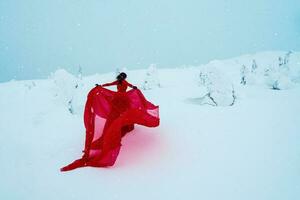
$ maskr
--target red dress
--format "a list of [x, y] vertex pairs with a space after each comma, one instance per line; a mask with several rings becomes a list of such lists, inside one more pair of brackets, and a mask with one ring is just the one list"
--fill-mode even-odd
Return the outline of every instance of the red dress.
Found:
[[83, 157], [62, 168], [61, 171], [67, 171], [86, 166], [102, 167], [106, 167], [114, 165], [120, 150], [121, 144], [121, 138], [134, 129], [134, 124], [138, 124], [150, 127], [155, 127], [159, 125], [159, 107], [154, 105], [145, 99], [145, 98], [139, 89], [132, 89], [127, 92], [126, 91], [128, 87], [135, 87], [124, 80], [121, 82], [117, 81], [101, 85], [104, 86], [117, 85], [117, 92], [116, 92], [97, 86], [90, 91], [87, 98], [84, 115], [84, 122], [86, 129], [86, 137], [84, 153]]

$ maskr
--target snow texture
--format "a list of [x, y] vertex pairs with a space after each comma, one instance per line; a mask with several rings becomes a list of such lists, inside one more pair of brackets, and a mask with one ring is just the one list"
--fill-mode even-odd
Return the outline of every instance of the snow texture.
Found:
[[[79, 157], [84, 145], [85, 132], [82, 118], [83, 108], [88, 91], [97, 83], [111, 82], [115, 77], [115, 72], [105, 74], [82, 77], [75, 76], [62, 69], [55, 72], [46, 80], [12, 81], [0, 84], [0, 108], [1, 112], [0, 133], [0, 199], [44, 200], [61, 199], [88, 200], [105, 199], [141, 199], [145, 200], [162, 199], [259, 200], [300, 199], [300, 133], [300, 72], [300, 53], [292, 52], [285, 61], [286, 52], [263, 52], [252, 55], [246, 55], [226, 60], [210, 62], [206, 65], [168, 69], [157, 69], [162, 87], [156, 87], [150, 90], [144, 90], [145, 97], [160, 106], [161, 125], [154, 129], [137, 126], [135, 130], [123, 139], [122, 148], [115, 166], [106, 169], [88, 167], [65, 173], [58, 171], [61, 167]], [[148, 70], [128, 70], [128, 81], [140, 87]], [[201, 98], [209, 93], [220, 106], [213, 106], [202, 103]], [[247, 67], [246, 84], [241, 84], [241, 66]], [[232, 92], [234, 88], [236, 100], [232, 107]], [[257, 66], [255, 73], [251, 72], [254, 59]], [[70, 99], [74, 113], [70, 112]]]

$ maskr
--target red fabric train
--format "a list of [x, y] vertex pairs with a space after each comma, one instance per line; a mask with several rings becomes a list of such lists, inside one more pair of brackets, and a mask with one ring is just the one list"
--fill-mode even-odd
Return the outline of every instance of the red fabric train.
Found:
[[88, 95], [84, 113], [84, 122], [86, 130], [86, 137], [84, 153], [83, 157], [62, 168], [61, 171], [67, 171], [86, 166], [101, 167], [106, 167], [114, 165], [120, 150], [121, 144], [121, 138], [134, 129], [134, 124], [143, 125], [149, 127], [155, 127], [159, 125], [159, 107], [147, 101], [142, 92], [138, 89], [132, 89], [127, 92], [115, 92], [104, 88], [100, 86], [97, 86], [91, 90]]

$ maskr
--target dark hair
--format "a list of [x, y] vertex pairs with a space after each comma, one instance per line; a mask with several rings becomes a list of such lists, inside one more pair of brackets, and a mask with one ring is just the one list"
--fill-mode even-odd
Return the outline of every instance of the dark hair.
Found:
[[115, 78], [120, 82], [126, 79], [127, 78], [127, 74], [123, 72], [122, 72]]

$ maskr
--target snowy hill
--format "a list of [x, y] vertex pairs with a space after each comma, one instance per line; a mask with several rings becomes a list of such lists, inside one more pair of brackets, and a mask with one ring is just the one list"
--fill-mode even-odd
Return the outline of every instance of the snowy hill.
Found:
[[80, 74], [73, 75], [62, 69], [55, 72], [46, 80], [11, 81], [0, 85], [0, 107], [1, 113], [0, 128], [1, 132], [0, 139], [0, 199], [150, 199], [206, 199], [251, 200], [300, 199], [300, 155], [300, 52], [265, 52], [219, 61], [213, 61], [205, 65], [184, 67], [171, 69], [157, 69], [152, 64], [148, 69], [128, 71], [128, 81], [140, 87], [147, 98], [160, 106], [161, 126], [153, 129], [139, 126], [123, 140], [123, 145], [115, 166], [107, 169], [99, 168], [85, 168], [65, 173], [60, 173], [59, 168], [79, 157], [83, 148], [85, 133], [82, 117], [83, 108], [87, 93], [96, 83], [110, 82], [115, 78], [115, 72], [84, 77]]

